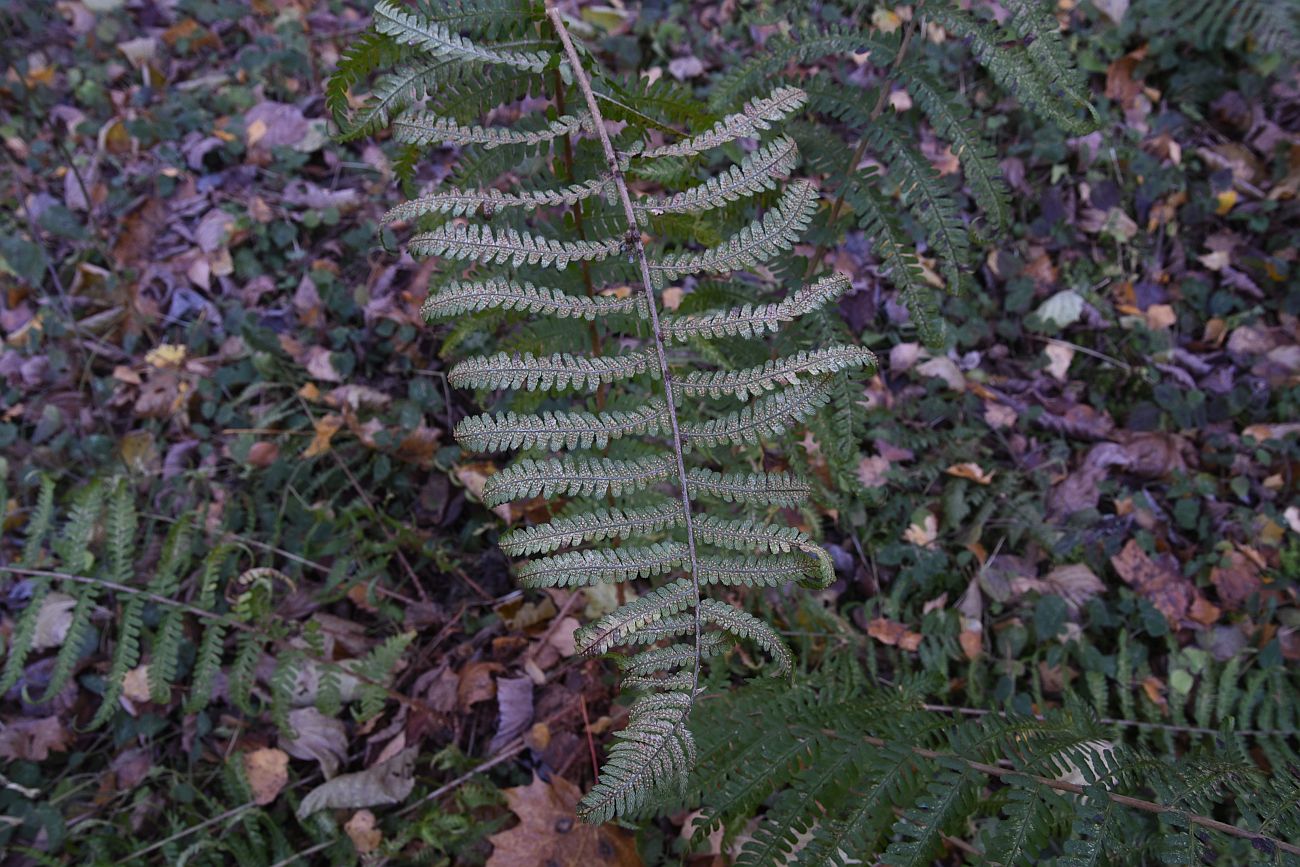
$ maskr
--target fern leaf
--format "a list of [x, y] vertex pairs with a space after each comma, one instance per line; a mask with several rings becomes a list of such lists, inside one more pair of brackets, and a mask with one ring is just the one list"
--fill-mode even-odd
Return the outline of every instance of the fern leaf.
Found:
[[653, 484], [675, 476], [674, 462], [667, 457], [614, 460], [602, 457], [577, 456], [544, 460], [522, 459], [488, 478], [483, 491], [484, 502], [490, 506], [539, 496], [549, 500], [562, 495], [591, 497], [617, 496], [644, 489]]
[[207, 707], [211, 699], [217, 676], [221, 669], [226, 627], [224, 623], [216, 622], [211, 624], [204, 630], [196, 653], [190, 691], [184, 705], [184, 712], [188, 714], [198, 713]]
[[933, 348], [942, 347], [944, 340], [944, 330], [932, 289], [925, 284], [920, 267], [915, 255], [905, 241], [902, 230], [892, 213], [890, 206], [870, 184], [870, 176], [859, 172], [859, 181], [850, 185], [846, 198], [859, 214], [859, 223], [872, 239], [877, 253], [889, 267], [888, 277], [901, 291], [902, 298], [924, 343]]
[[707, 371], [692, 371], [673, 383], [686, 395], [718, 397], [728, 395], [739, 397], [758, 396], [779, 386], [797, 385], [802, 382], [801, 376], [814, 376], [864, 366], [868, 376], [875, 374], [877, 363], [874, 354], [863, 347], [839, 345], [811, 351], [801, 350], [794, 355], [767, 361], [762, 365], [741, 370]]
[[698, 578], [702, 584], [718, 584], [732, 586], [772, 587], [795, 583], [811, 587], [827, 587], [818, 561], [801, 554], [787, 554], [771, 556], [702, 556], [698, 558]]
[[661, 318], [661, 329], [666, 340], [681, 342], [696, 338], [709, 339], [720, 337], [756, 337], [768, 331], [775, 331], [784, 323], [790, 322], [838, 298], [851, 288], [849, 278], [837, 273], [795, 291], [779, 302], [760, 305], [747, 304], [722, 310], [696, 314], [667, 315]]
[[154, 636], [147, 673], [151, 701], [158, 704], [166, 704], [170, 697], [171, 686], [176, 680], [179, 670], [179, 660], [184, 623], [183, 615], [180, 609], [174, 609], [163, 616]]
[[993, 150], [984, 140], [976, 128], [969, 109], [962, 100], [952, 95], [931, 76], [905, 63], [898, 75], [922, 111], [929, 119], [937, 134], [949, 141], [952, 154], [958, 158], [972, 196], [983, 213], [991, 222], [996, 231], [1006, 231], [1012, 224], [1009, 195]]
[[721, 245], [701, 252], [670, 254], [650, 263], [651, 272], [662, 279], [671, 280], [685, 274], [704, 272], [720, 273], [757, 266], [791, 247], [808, 226], [818, 203], [818, 194], [814, 185], [806, 181], [795, 181], [788, 185], [777, 204], [760, 219], [749, 224]]
[[726, 116], [707, 131], [675, 143], [643, 151], [639, 156], [644, 159], [666, 157], [692, 156], [741, 138], [756, 137], [806, 104], [807, 95], [797, 87], [782, 86], [772, 91], [767, 97], [754, 99], [745, 104], [741, 112]]
[[625, 539], [633, 535], [650, 534], [681, 525], [685, 521], [680, 501], [665, 501], [653, 507], [625, 510], [610, 508], [555, 519], [546, 523], [513, 530], [502, 536], [498, 544], [508, 556], [523, 556], [549, 552], [583, 543], [614, 539]]
[[795, 550], [805, 550], [817, 547], [806, 534], [796, 528], [758, 522], [747, 519], [730, 519], [708, 514], [698, 516], [696, 520], [698, 538], [705, 543], [735, 550], [752, 550], [760, 552], [785, 553]]
[[977, 792], [975, 774], [963, 763], [954, 760], [951, 766], [939, 771], [925, 791], [916, 801], [915, 806], [905, 809], [901, 818], [894, 828], [896, 839], [886, 850], [883, 856], [892, 867], [928, 867], [944, 844], [944, 835], [968, 817], [973, 808]]
[[1056, 823], [1054, 816], [1066, 806], [1060, 796], [1048, 788], [1024, 778], [1004, 777], [1003, 781], [1009, 784], [1008, 802], [1004, 810], [1006, 817], [999, 825], [988, 848], [989, 861], [1013, 867], [1039, 863], [1039, 856], [1053, 837]]
[[140, 636], [143, 624], [144, 606], [144, 596], [136, 596], [128, 601], [119, 619], [116, 642], [109, 670], [106, 676], [104, 691], [98, 708], [89, 725], [93, 729], [108, 721], [116, 713], [127, 673], [138, 664], [141, 655]]
[[789, 648], [770, 625], [748, 613], [719, 600], [705, 598], [699, 602], [699, 611], [702, 619], [719, 627], [738, 638], [750, 641], [771, 655], [778, 665], [776, 675], [788, 672], [792, 666], [792, 656]]
[[637, 634], [651, 626], [689, 608], [694, 604], [695, 594], [692, 582], [687, 579], [679, 579], [628, 602], [591, 624], [575, 632], [575, 643], [579, 652], [588, 655], [599, 655], [609, 652], [613, 647], [627, 643]]
[[792, 473], [731, 473], [725, 474], [704, 468], [692, 468], [687, 471], [689, 485], [692, 496], [709, 496], [723, 501], [756, 505], [795, 506], [806, 500], [811, 493], [811, 484]]
[[501, 414], [486, 413], [466, 418], [456, 425], [454, 433], [457, 443], [470, 452], [486, 452], [538, 448], [552, 449], [603, 448], [612, 440], [632, 435], [652, 435], [658, 432], [667, 421], [667, 408], [662, 398], [654, 398], [645, 405], [629, 410], [612, 410], [598, 413], [582, 412], [546, 412], [536, 415], [521, 415], [512, 411]]
[[1088, 79], [1075, 65], [1071, 54], [1064, 44], [1058, 22], [1047, 5], [1036, 0], [1009, 0], [1007, 7], [1011, 14], [1008, 24], [1025, 45], [1026, 51], [1049, 83], [1062, 92], [1068, 99], [1087, 106]]
[[246, 714], [255, 713], [250, 700], [256, 679], [256, 670], [262, 656], [265, 640], [261, 635], [253, 631], [239, 632], [235, 656], [228, 671], [228, 691], [232, 703]]
[[531, 209], [546, 206], [569, 206], [594, 196], [606, 194], [610, 187], [609, 181], [598, 179], [579, 184], [574, 184], [558, 189], [547, 189], [506, 193], [496, 189], [476, 190], [452, 189], [406, 202], [388, 211], [381, 219], [381, 224], [412, 220], [429, 213], [439, 213], [460, 216], [471, 214], [481, 209], [486, 215], [507, 208], [524, 208]]
[[[626, 676], [647, 676], [655, 673], [691, 667], [695, 664], [697, 647], [694, 643], [677, 643], [668, 646], [653, 648], [640, 652], [630, 657], [623, 657], [616, 660], [620, 671]], [[719, 653], [723, 647], [721, 633], [707, 633], [702, 636], [700, 651], [703, 657]]]
[[1087, 797], [1075, 801], [1076, 816], [1073, 827], [1073, 836], [1063, 844], [1064, 855], [1057, 861], [1063, 867], [1094, 867], [1112, 863], [1108, 849], [1113, 844], [1114, 826], [1118, 817], [1118, 806], [1109, 796], [1104, 786], [1095, 785], [1087, 787]]
[[523, 389], [529, 391], [558, 389], [595, 390], [602, 384], [628, 379], [649, 372], [657, 378], [660, 372], [654, 350], [640, 350], [620, 355], [598, 356], [577, 356], [567, 353], [556, 353], [544, 358], [528, 353], [497, 353], [493, 355], [470, 358], [455, 365], [449, 375], [449, 382], [456, 388]]
[[636, 203], [637, 212], [654, 216], [673, 213], [692, 213], [720, 207], [726, 204], [763, 191], [776, 189], [778, 180], [787, 178], [798, 162], [798, 150], [794, 140], [786, 136], [781, 136], [750, 154], [740, 163], [696, 186], [665, 198], [647, 198]]
[[571, 551], [525, 562], [519, 566], [517, 573], [518, 581], [525, 587], [585, 586], [600, 583], [621, 582], [663, 574], [682, 565], [688, 556], [686, 546], [675, 542], [658, 542], [645, 546]]
[[[5, 664], [0, 676], [0, 696], [9, 691], [21, 678], [36, 635], [40, 614], [52, 584], [47, 576], [33, 576], [30, 582], [31, 591], [26, 608], [19, 615], [7, 642]], [[25, 569], [39, 565], [44, 541], [52, 525], [55, 487], [53, 479], [46, 477], [41, 479], [41, 486], [36, 505], [29, 520], [21, 563]], [[74, 507], [72, 517], [62, 533], [63, 541], [55, 547], [74, 552], [83, 551], [89, 557], [89, 542], [102, 500], [99, 486], [92, 486]], [[65, 556], [65, 568], [74, 569]]]
[[[42, 475], [36, 504], [28, 518], [24, 543], [19, 563], [25, 568], [34, 568], [39, 565], [43, 546], [53, 524], [55, 484], [54, 479]], [[84, 541], [75, 543], [78, 547], [88, 547], [90, 530], [98, 514], [98, 504], [94, 504], [95, 515], [77, 526], [85, 526]], [[64, 557], [65, 566], [70, 569], [77, 568]], [[77, 532], [77, 539], [83, 539], [83, 533]], [[83, 509], [91, 504], [82, 504]], [[91, 492], [98, 492], [97, 486]]]
[[374, 8], [374, 29], [402, 44], [412, 45], [434, 56], [464, 62], [499, 64], [533, 72], [542, 72], [551, 60], [550, 56], [543, 53], [505, 50], [486, 45], [477, 44], [456, 34], [444, 26], [386, 0], [381, 0]]
[[681, 786], [695, 759], [695, 744], [686, 723], [693, 697], [685, 692], [667, 692], [640, 697], [630, 708], [627, 727], [614, 735], [617, 739], [601, 769], [599, 783], [579, 802], [577, 814], [587, 822], [598, 823], [642, 809], [664, 787], [674, 784]]
[[[341, 140], [350, 141], [388, 127], [395, 117], [445, 84], [449, 77], [455, 74], [456, 63], [446, 60], [427, 60], [405, 64], [379, 79], [367, 96], [364, 104], [350, 116], [346, 115], [347, 104], [346, 93], [335, 107], [334, 114], [341, 131]], [[378, 36], [400, 57], [402, 48], [384, 37]]]
[[776, 36], [768, 40], [762, 51], [739, 63], [715, 83], [710, 93], [710, 103], [715, 107], [732, 105], [737, 101], [770, 86], [771, 79], [781, 74], [792, 64], [801, 64], [829, 56], [842, 56], [869, 53], [873, 64], [882, 67], [890, 65], [897, 51], [899, 40], [895, 37], [881, 37], [857, 28], [830, 27], [818, 32], [792, 34], [788, 37]]
[[398, 142], [418, 146], [426, 146], [436, 143], [448, 146], [480, 145], [486, 149], [515, 145], [534, 146], [547, 143], [590, 127], [590, 120], [585, 116], [566, 115], [547, 122], [538, 129], [495, 127], [461, 124], [453, 118], [435, 115], [428, 111], [408, 109], [393, 122], [394, 137]]
[[528, 282], [518, 282], [501, 279], [491, 279], [480, 282], [453, 282], [428, 298], [422, 308], [422, 314], [428, 319], [457, 317], [469, 313], [492, 309], [512, 310], [561, 318], [579, 318], [591, 321], [601, 317], [615, 315], [632, 315], [644, 318], [649, 316], [643, 295], [635, 294], [620, 298], [612, 295], [583, 296], [567, 294], [559, 290], [535, 286]]
[[690, 447], [748, 443], [757, 444], [762, 437], [779, 436], [814, 413], [827, 402], [830, 378], [825, 376], [810, 382], [788, 388], [762, 398], [753, 404], [719, 418], [683, 426], [681, 432], [684, 442]]
[[407, 247], [413, 254], [492, 263], [508, 263], [515, 267], [525, 264], [564, 269], [574, 261], [600, 261], [618, 253], [623, 242], [619, 237], [598, 241], [562, 241], [538, 236], [511, 228], [503, 228], [494, 232], [490, 226], [475, 224], [447, 224], [429, 232], [419, 234], [411, 238]]

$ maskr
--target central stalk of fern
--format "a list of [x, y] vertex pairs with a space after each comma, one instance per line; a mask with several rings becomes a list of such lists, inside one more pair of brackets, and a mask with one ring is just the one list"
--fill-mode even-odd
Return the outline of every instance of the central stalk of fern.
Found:
[[[770, 587], [793, 583], [816, 587], [834, 580], [829, 555], [806, 532], [777, 522], [780, 510], [803, 502], [812, 485], [792, 473], [757, 471], [764, 445], [812, 417], [830, 398], [833, 376], [876, 366], [872, 353], [859, 347], [799, 345], [799, 319], [834, 302], [851, 284], [836, 273], [802, 286], [785, 286], [778, 275], [805, 271], [797, 262], [774, 263], [792, 249], [822, 201], [814, 183], [788, 179], [799, 163], [799, 148], [778, 128], [808, 100], [800, 88], [780, 86], [722, 117], [691, 108], [708, 120], [687, 136], [629, 104], [626, 87], [604, 76], [571, 40], [558, 10], [478, 28], [488, 39], [472, 39], [450, 28], [473, 29], [449, 10], [445, 23], [383, 0], [375, 9], [374, 63], [387, 63], [390, 50], [406, 65], [380, 82], [353, 130], [391, 120], [396, 138], [416, 149], [435, 144], [460, 148], [452, 184], [389, 211], [386, 223], [417, 222], [408, 250], [442, 259], [453, 278], [437, 285], [424, 308], [430, 318], [457, 319], [460, 333], [506, 320], [508, 312], [539, 317], [512, 341], [526, 344], [528, 330], [567, 335], [547, 348], [501, 350], [462, 360], [448, 375], [454, 386], [513, 393], [513, 407], [463, 418], [453, 433], [465, 450], [530, 452], [488, 479], [483, 494], [489, 505], [540, 495], [596, 504], [557, 507], [554, 519], [503, 533], [502, 550], [525, 558], [516, 575], [526, 587], [579, 587], [604, 582], [667, 578], [577, 633], [578, 650], [592, 655], [639, 647], [616, 657], [634, 699], [596, 785], [579, 807], [591, 822], [641, 812], [669, 785], [682, 783], [696, 756], [688, 719], [700, 687], [702, 662], [728, 649], [727, 636], [752, 642], [772, 656], [777, 674], [790, 669], [790, 653], [774, 627], [727, 602], [702, 595], [705, 585]], [[663, 309], [664, 292], [678, 280], [700, 287], [706, 274], [728, 276], [738, 303]], [[492, 107], [545, 93], [553, 107], [545, 118], [524, 118], [508, 127], [480, 123]], [[537, 177], [538, 158], [560, 154], [565, 164], [554, 186], [496, 188], [502, 173]], [[705, 157], [721, 151], [734, 159], [731, 165], [699, 181]], [[632, 195], [629, 178], [656, 183], [669, 192]], [[579, 408], [546, 406], [565, 393], [587, 396]], [[586, 320], [590, 335], [562, 332], [563, 320]], [[773, 352], [759, 339], [792, 330]], [[361, 73], [346, 64], [339, 77], [356, 84]], [[579, 90], [582, 99], [565, 102], [565, 84]], [[667, 132], [677, 139], [660, 145], [653, 135]], [[613, 137], [607, 119], [626, 123]], [[768, 289], [774, 300], [751, 300]]]

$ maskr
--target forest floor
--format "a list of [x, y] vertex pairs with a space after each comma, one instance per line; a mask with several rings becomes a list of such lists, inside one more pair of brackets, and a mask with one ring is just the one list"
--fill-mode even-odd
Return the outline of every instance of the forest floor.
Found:
[[[68, 688], [46, 702], [35, 697], [71, 608], [51, 610], [46, 653], [0, 703], [0, 844], [145, 861], [182, 852], [208, 834], [274, 838], [240, 821], [243, 791], [299, 846], [329, 847], [328, 831], [295, 824], [293, 806], [335, 766], [359, 772], [418, 743], [416, 789], [396, 817], [378, 807], [349, 814], [346, 844], [368, 853], [400, 839], [436, 862], [507, 865], [543, 849], [572, 860], [587, 847], [615, 847], [617, 864], [650, 862], [675, 845], [670, 820], [630, 837], [595, 828], [560, 836], [548, 818], [572, 805], [619, 714], [609, 667], [573, 656], [574, 628], [610, 608], [607, 593], [520, 593], [492, 539], [502, 522], [527, 519], [528, 505], [487, 510], [475, 496], [495, 465], [455, 449], [449, 426], [475, 407], [445, 384], [442, 334], [419, 315], [431, 268], [382, 246], [377, 217], [401, 198], [388, 141], [335, 142], [321, 90], [339, 52], [365, 25], [364, 10], [337, 1], [63, 0], [8, 12], [0, 127], [6, 167], [0, 192], [0, 469], [9, 490], [0, 565], [16, 563], [42, 472], [70, 491], [96, 478], [124, 476], [157, 527], [185, 512], [238, 547], [244, 570], [274, 569], [276, 616], [318, 622], [340, 657], [364, 655], [393, 633], [414, 633], [384, 713], [368, 722], [300, 716], [295, 744], [285, 745], [268, 713], [185, 716], [138, 687], [111, 728], [88, 730], [113, 650], [113, 604], [101, 599], [96, 641]], [[839, 641], [886, 661], [910, 658], [971, 684], [961, 697], [1042, 706], [1071, 686], [1090, 689], [1105, 716], [1169, 722], [1202, 718], [1181, 708], [1197, 679], [1300, 664], [1300, 298], [1296, 196], [1300, 189], [1300, 79], [1220, 52], [1197, 65], [1129, 20], [1116, 25], [1088, 7], [1063, 18], [1083, 45], [1105, 131], [1076, 140], [1018, 119], [998, 127], [1003, 171], [1015, 193], [1016, 231], [985, 251], [976, 295], [947, 304], [956, 349], [937, 355], [896, 336], [904, 315], [866, 238], [846, 245], [834, 263], [865, 286], [840, 304], [849, 327], [884, 363], [861, 396], [868, 427], [848, 514], [822, 515], [841, 580], [815, 598], [774, 602], [801, 652]], [[702, 88], [732, 55], [687, 3], [597, 18], [642, 66]], [[9, 633], [32, 579], [0, 573], [0, 638]], [[439, 150], [419, 172], [428, 181], [454, 153]], [[927, 153], [941, 173], [958, 171], [951, 152]]]

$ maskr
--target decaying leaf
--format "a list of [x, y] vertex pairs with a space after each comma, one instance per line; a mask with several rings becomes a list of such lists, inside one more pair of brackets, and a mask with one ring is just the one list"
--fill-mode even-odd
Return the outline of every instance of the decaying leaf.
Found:
[[57, 715], [48, 717], [29, 719], [21, 718], [0, 724], [0, 758], [15, 760], [41, 761], [46, 759], [51, 751], [61, 752], [66, 751], [70, 735]]
[[401, 803], [414, 788], [413, 772], [418, 754], [418, 747], [408, 747], [393, 757], [364, 771], [341, 775], [312, 790], [302, 801], [297, 811], [298, 818], [304, 818], [321, 809], [356, 808]]
[[337, 772], [340, 762], [347, 755], [347, 739], [345, 726], [341, 720], [321, 714], [316, 708], [308, 706], [289, 711], [289, 723], [296, 737], [291, 739], [281, 736], [280, 745], [288, 754], [296, 758], [318, 761], [325, 778], [332, 778]]
[[288, 754], [272, 747], [248, 751], [242, 757], [246, 776], [255, 804], [264, 805], [273, 802], [288, 781]]
[[518, 677], [497, 679], [498, 727], [489, 747], [489, 754], [494, 754], [521, 734], [532, 724], [534, 711], [533, 696], [533, 681], [528, 675]]
[[376, 818], [371, 811], [363, 809], [357, 811], [343, 827], [359, 854], [366, 855], [378, 848], [383, 838], [382, 831], [377, 827]]
[[992, 481], [994, 473], [983, 469], [977, 464], [973, 462], [964, 462], [951, 465], [944, 470], [946, 474], [973, 481], [981, 485], [989, 485]]
[[881, 617], [871, 620], [867, 630], [870, 636], [884, 644], [892, 646], [897, 646], [906, 651], [914, 651], [918, 649], [923, 638], [921, 634], [908, 630], [904, 624]]
[[597, 867], [602, 864], [617, 867], [639, 867], [642, 863], [632, 834], [612, 825], [592, 826], [579, 821], [575, 814], [575, 807], [582, 794], [578, 787], [557, 775], [549, 783], [536, 776], [530, 785], [503, 790], [510, 809], [520, 818], [520, 825], [489, 837], [494, 849], [486, 867], [536, 867], [541, 864], [559, 867]]
[[1225, 557], [1220, 565], [1213, 568], [1210, 577], [1217, 591], [1218, 598], [1223, 606], [1231, 610], [1240, 609], [1261, 586], [1258, 567], [1243, 553], [1234, 550]]
[[1199, 595], [1190, 582], [1182, 576], [1172, 558], [1166, 555], [1154, 560], [1144, 551], [1136, 540], [1130, 539], [1119, 553], [1110, 559], [1121, 578], [1165, 616], [1172, 627], [1177, 628], [1182, 625], [1195, 598]]

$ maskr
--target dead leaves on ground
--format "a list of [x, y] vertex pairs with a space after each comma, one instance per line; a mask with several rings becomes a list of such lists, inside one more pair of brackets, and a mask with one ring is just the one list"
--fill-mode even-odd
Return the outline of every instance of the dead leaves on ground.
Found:
[[542, 864], [558, 867], [640, 867], [642, 863], [633, 835], [613, 825], [591, 826], [576, 819], [575, 809], [582, 793], [576, 785], [559, 776], [553, 776], [549, 782], [536, 775], [530, 785], [504, 789], [509, 808], [520, 820], [519, 825], [489, 837], [494, 849], [486, 867], [535, 867]]

